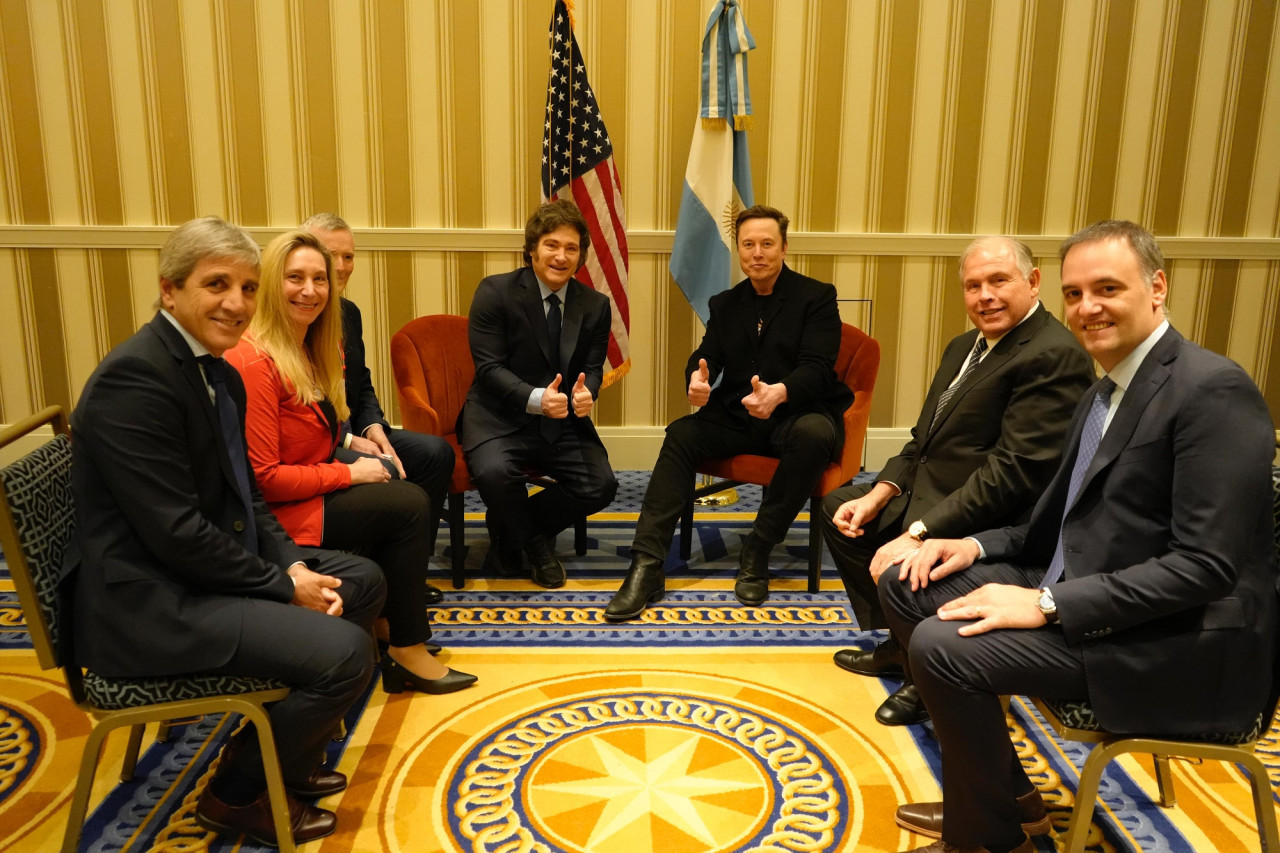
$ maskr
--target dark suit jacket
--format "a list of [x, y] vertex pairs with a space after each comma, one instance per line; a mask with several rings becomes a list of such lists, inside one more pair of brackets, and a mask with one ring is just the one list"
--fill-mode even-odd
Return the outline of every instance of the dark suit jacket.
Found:
[[902, 489], [881, 514], [882, 524], [897, 520], [904, 525], [922, 518], [932, 537], [955, 537], [1026, 519], [1037, 498], [1057, 468], [1070, 418], [1082, 393], [1094, 381], [1093, 363], [1069, 331], [1042, 306], [999, 341], [968, 380], [956, 390], [935, 426], [933, 422], [939, 398], [965, 364], [979, 332], [971, 330], [950, 341], [931, 384], [912, 436], [899, 455], [889, 460], [877, 477]]
[[1170, 327], [1143, 362], [1120, 403], [1090, 465], [1074, 505], [1063, 521], [1063, 509], [1081, 430], [1094, 394], [1085, 395], [1073, 421], [1061, 467], [1025, 525], [979, 534], [989, 560], [1005, 560], [1026, 566], [1049, 565], [1061, 522], [1066, 578], [1052, 587], [1066, 641], [1082, 650], [1091, 700], [1100, 720], [1110, 731], [1176, 733], [1249, 730], [1267, 698], [1271, 683], [1277, 612], [1270, 464], [1274, 453], [1274, 429], [1259, 389], [1238, 365], [1188, 341]]
[[[89, 378], [73, 415], [73, 472], [79, 556], [73, 624], [78, 662], [105, 676], [165, 675], [204, 670], [224, 664], [238, 647], [241, 617], [237, 602], [247, 596], [290, 602], [294, 587], [284, 568], [307, 557], [287, 536], [254, 489], [254, 518], [246, 518], [214, 407], [195, 358], [179, 332], [163, 317], [158, 316], [110, 353]], [[234, 369], [227, 380], [243, 426], [246, 393]], [[245, 550], [243, 530], [255, 523], [261, 557]]]
[[353, 433], [360, 436], [368, 426], [377, 423], [387, 430], [391, 427], [386, 420], [371, 379], [371, 373], [366, 363], [365, 346], [363, 340], [362, 316], [359, 307], [345, 297], [340, 299], [342, 313], [345, 387], [345, 392], [350, 413], [349, 419]]
[[751, 393], [751, 379], [756, 374], [766, 384], [784, 383], [789, 400], [776, 408], [770, 420], [777, 423], [796, 415], [814, 412], [828, 414], [837, 428], [837, 452], [843, 444], [843, 413], [853, 401], [853, 392], [835, 377], [834, 368], [841, 341], [841, 322], [834, 287], [795, 272], [783, 264], [760, 329], [754, 289], [749, 279], [711, 297], [709, 318], [703, 340], [690, 357], [685, 369], [685, 383], [705, 357], [712, 383], [720, 376], [720, 384], [712, 390], [708, 403], [695, 416], [720, 423], [747, 426], [751, 418], [740, 400]]
[[[524, 267], [513, 272], [487, 277], [479, 284], [470, 309], [468, 335], [476, 373], [459, 418], [460, 445], [466, 452], [493, 438], [513, 434], [541, 416], [527, 413], [525, 408], [533, 388], [546, 387], [558, 373], [562, 375], [560, 390], [568, 395], [580, 372], [586, 374], [585, 383], [595, 398], [601, 386], [612, 316], [608, 298], [573, 279], [559, 292], [564, 301], [559, 360], [553, 360], [540, 290], [532, 268]], [[569, 418], [563, 422], [584, 440], [600, 442], [590, 418], [576, 418], [570, 401]]]

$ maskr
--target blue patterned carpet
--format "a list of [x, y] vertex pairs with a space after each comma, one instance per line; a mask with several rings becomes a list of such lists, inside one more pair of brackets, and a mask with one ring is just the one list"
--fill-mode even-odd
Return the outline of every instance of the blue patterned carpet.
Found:
[[[447, 559], [437, 559], [432, 579], [446, 590], [445, 602], [431, 610], [435, 638], [455, 654], [457, 667], [480, 672], [485, 690], [434, 698], [387, 697], [375, 681], [348, 717], [348, 738], [331, 745], [330, 762], [352, 774], [352, 789], [339, 801], [340, 824], [352, 828], [311, 850], [713, 850], [893, 850], [924, 842], [891, 826], [892, 803], [937, 795], [938, 749], [927, 725], [889, 731], [871, 721], [871, 710], [897, 684], [847, 676], [829, 664], [833, 648], [873, 645], [880, 635], [858, 630], [828, 557], [819, 593], [805, 592], [808, 522], [802, 515], [770, 563], [776, 578], [766, 606], [743, 609], [730, 592], [739, 547], [759, 498], [758, 488], [742, 488], [735, 506], [699, 511], [691, 560], [668, 559], [669, 595], [634, 623], [605, 623], [602, 611], [623, 572], [646, 474], [623, 471], [618, 503], [589, 524], [589, 552], [568, 558], [570, 584], [561, 591], [538, 590], [526, 582], [483, 577], [480, 568], [486, 546], [481, 506], [468, 507], [468, 587], [457, 592], [446, 586]], [[43, 851], [61, 828], [74, 769], [77, 711], [60, 694], [60, 681], [38, 673], [10, 584], [0, 579], [0, 849]], [[82, 838], [81, 850], [255, 850], [199, 831], [190, 819], [193, 802], [236, 721], [214, 716], [176, 727], [170, 741], [145, 750], [133, 783], [116, 785], [94, 809]], [[1089, 850], [1257, 849], [1237, 769], [1204, 769], [1205, 781], [1180, 782], [1180, 809], [1162, 810], [1152, 800], [1146, 772], [1114, 763], [1104, 780]], [[1049, 803], [1056, 832], [1064, 831], [1086, 745], [1059, 741], [1028, 701], [1014, 697], [1009, 730], [1025, 766]], [[664, 775], [631, 778], [637, 755], [677, 757]], [[1273, 734], [1259, 749], [1280, 784], [1280, 750]], [[29, 830], [23, 821], [47, 813], [43, 824]], [[114, 772], [108, 758], [98, 772], [103, 779]], [[1040, 837], [1037, 849], [1053, 850], [1050, 838]], [[408, 826], [430, 829], [402, 837]]]

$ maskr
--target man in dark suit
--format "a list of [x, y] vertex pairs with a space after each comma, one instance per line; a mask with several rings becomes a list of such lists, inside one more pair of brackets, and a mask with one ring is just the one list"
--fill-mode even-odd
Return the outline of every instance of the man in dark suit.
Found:
[[[444, 503], [455, 464], [454, 452], [448, 442], [440, 437], [407, 430], [393, 429], [385, 418], [366, 362], [361, 311], [355, 303], [343, 296], [354, 267], [355, 245], [352, 230], [345, 220], [333, 213], [319, 213], [309, 218], [300, 228], [315, 235], [332, 255], [335, 291], [341, 298], [346, 399], [350, 412], [350, 433], [370, 439], [396, 468], [401, 477], [420, 486], [429, 496], [433, 510], [438, 514]], [[427, 604], [435, 604], [443, 599], [442, 590], [427, 584]], [[436, 523], [432, 524], [432, 553], [434, 549]]]
[[1048, 831], [1041, 799], [1023, 770], [1008, 735], [1000, 694], [1026, 694], [1090, 702], [1102, 726], [1113, 732], [1176, 736], [1249, 731], [1259, 723], [1271, 689], [1278, 616], [1270, 473], [1275, 433], [1265, 402], [1251, 378], [1237, 365], [1184, 339], [1164, 318], [1167, 284], [1160, 250], [1151, 235], [1132, 222], [1108, 221], [1085, 228], [1062, 245], [1062, 285], [1068, 325], [1107, 373], [1079, 403], [1060, 467], [1026, 523], [958, 540], [930, 540], [879, 583], [891, 629], [907, 641], [912, 666], [942, 749], [943, 802], [902, 806], [896, 818], [906, 828], [942, 839], [924, 850], [1032, 850], [1025, 833]]
[[[1040, 275], [1027, 245], [1006, 237], [981, 237], [972, 242], [961, 257], [960, 273], [966, 312], [975, 328], [954, 338], [945, 350], [909, 442], [883, 467], [874, 483], [849, 486], [827, 495], [822, 508], [822, 529], [862, 630], [887, 627], [876, 593], [876, 579], [930, 536], [953, 537], [1024, 520], [1058, 465], [1068, 423], [1081, 394], [1094, 381], [1092, 362], [1073, 337], [1038, 301]], [[904, 676], [904, 684], [878, 707], [875, 719], [886, 725], [914, 724], [927, 718], [898, 640], [892, 636], [873, 650], [847, 649], [835, 652], [835, 663], [845, 670], [868, 676]]]
[[[504, 575], [520, 573], [521, 551], [529, 557], [533, 582], [548, 589], [565, 584], [565, 570], [554, 550], [555, 536], [581, 515], [600, 511], [612, 501], [618, 485], [590, 416], [603, 379], [612, 314], [609, 298], [573, 278], [585, 261], [591, 242], [585, 218], [571, 201], [559, 200], [540, 206], [525, 224], [524, 268], [483, 279], [474, 296], [469, 317], [469, 340], [476, 374], [459, 417], [460, 441], [473, 480], [488, 509], [492, 541], [490, 559]], [[525, 472], [532, 468], [548, 475], [556, 482], [530, 499]]]
[[665, 594], [664, 564], [676, 522], [693, 492], [696, 467], [701, 460], [746, 453], [778, 457], [780, 463], [765, 494], [750, 534], [743, 544], [734, 592], [740, 603], [755, 607], [768, 599], [768, 557], [811, 494], [825, 467], [843, 448], [843, 412], [853, 401], [852, 391], [835, 377], [834, 367], [841, 340], [841, 323], [834, 287], [799, 274], [785, 266], [787, 217], [774, 208], [758, 205], [740, 212], [734, 225], [739, 258], [746, 280], [710, 299], [710, 315], [703, 340], [686, 365], [689, 401], [702, 409], [669, 425], [638, 519], [628, 576], [606, 609], [606, 618], [616, 621], [634, 618]]
[[[258, 495], [242, 441], [246, 394], [239, 376], [220, 356], [239, 340], [255, 309], [259, 250], [244, 230], [210, 217], [189, 222], [173, 232], [160, 252], [160, 309], [154, 319], [109, 354], [89, 378], [73, 416], [73, 473], [78, 560], [73, 630], [78, 663], [108, 677], [146, 677], [202, 672], [276, 679], [293, 688], [270, 712], [285, 783], [292, 795], [309, 798], [337, 793], [347, 786], [345, 776], [320, 765], [331, 733], [369, 683], [375, 657], [369, 629], [382, 606], [386, 589], [379, 568], [365, 558], [295, 546]], [[267, 845], [276, 841], [256, 737], [242, 733], [229, 747], [197, 806], [197, 821], [214, 831], [245, 834]], [[322, 837], [335, 829], [333, 812], [291, 800], [292, 828], [297, 842]]]

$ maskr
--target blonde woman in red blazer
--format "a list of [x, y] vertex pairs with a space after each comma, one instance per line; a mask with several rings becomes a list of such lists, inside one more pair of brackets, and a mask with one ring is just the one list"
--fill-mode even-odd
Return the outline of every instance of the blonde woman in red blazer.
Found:
[[[378, 455], [378, 447], [366, 439], [344, 435], [341, 425], [348, 417], [341, 354], [341, 316], [338, 301], [330, 298], [331, 258], [316, 236], [294, 230], [278, 237], [264, 251], [257, 311], [245, 336], [225, 357], [242, 375], [247, 393], [246, 436], [249, 457], [261, 493], [288, 533], [299, 544], [359, 552], [378, 562], [387, 578], [388, 596], [385, 611], [388, 649], [382, 663], [383, 687], [389, 693], [401, 693], [406, 687], [429, 693], [449, 693], [475, 683], [475, 676], [449, 669], [431, 656], [440, 648], [427, 642], [431, 636], [426, 607], [426, 573], [434, 515], [426, 493]], [[342, 461], [333, 458], [341, 445], [355, 452]]]

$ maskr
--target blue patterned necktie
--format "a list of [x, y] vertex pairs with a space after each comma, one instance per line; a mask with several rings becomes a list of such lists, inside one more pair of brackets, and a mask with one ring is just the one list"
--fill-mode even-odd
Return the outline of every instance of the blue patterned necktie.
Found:
[[[1063, 522], [1076, 499], [1085, 474], [1095, 455], [1102, 436], [1106, 417], [1110, 404], [1110, 397], [1117, 384], [1109, 378], [1104, 377], [1100, 382], [1081, 434], [1077, 456], [1071, 475], [1067, 497], [1063, 511]], [[1058, 540], [1052, 560], [1041, 583], [1041, 587], [1057, 582], [1064, 573], [1064, 555], [1060, 523]]]
[[936, 425], [938, 418], [949, 400], [959, 390], [981, 362], [981, 357], [988, 347], [985, 337], [979, 336], [971, 355], [967, 362], [959, 379], [945, 390], [940, 396], [930, 428]]
[[237, 413], [227, 386], [228, 364], [224, 359], [208, 355], [198, 358], [204, 369], [205, 375], [215, 392], [215, 404], [223, 437], [246, 515], [244, 544], [247, 551], [258, 554], [255, 516], [248, 476], [244, 443]]

